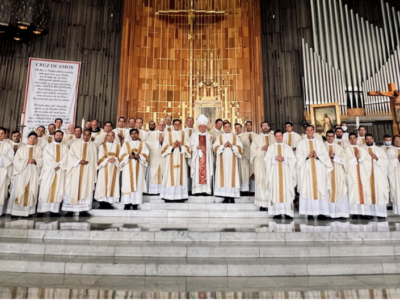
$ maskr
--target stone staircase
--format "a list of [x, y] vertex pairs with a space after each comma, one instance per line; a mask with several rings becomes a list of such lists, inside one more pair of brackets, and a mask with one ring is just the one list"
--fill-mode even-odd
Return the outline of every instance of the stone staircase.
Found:
[[400, 274], [400, 233], [392, 222], [343, 222], [307, 223], [304, 217], [296, 215], [295, 220], [274, 222], [265, 212], [259, 212], [251, 197], [244, 197], [235, 204], [213, 203], [213, 197], [193, 197], [186, 203], [165, 203], [155, 197], [148, 197], [138, 211], [110, 210], [91, 210], [92, 218], [82, 219], [4, 221], [0, 233], [0, 272], [97, 275], [172, 276], [181, 277], [247, 277], [270, 276], [324, 276], [390, 274]]

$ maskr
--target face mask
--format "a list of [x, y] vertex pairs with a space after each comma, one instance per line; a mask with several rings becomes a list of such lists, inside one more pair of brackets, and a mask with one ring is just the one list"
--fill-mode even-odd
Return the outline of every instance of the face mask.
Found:
[[385, 141], [385, 145], [387, 146], [391, 146], [392, 144], [392, 142], [390, 141]]
[[342, 126], [342, 130], [345, 131], [347, 131], [347, 126]]

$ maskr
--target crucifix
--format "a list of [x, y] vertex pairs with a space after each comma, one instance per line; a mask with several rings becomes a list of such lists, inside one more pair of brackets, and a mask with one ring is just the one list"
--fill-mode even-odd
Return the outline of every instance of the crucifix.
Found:
[[389, 97], [390, 99], [390, 107], [392, 115], [393, 123], [393, 131], [394, 135], [396, 135], [400, 134], [399, 130], [400, 116], [400, 94], [399, 90], [396, 90], [396, 86], [395, 83], [390, 83], [388, 86], [388, 92], [376, 91], [368, 92], [369, 97], [370, 96], [380, 96]]

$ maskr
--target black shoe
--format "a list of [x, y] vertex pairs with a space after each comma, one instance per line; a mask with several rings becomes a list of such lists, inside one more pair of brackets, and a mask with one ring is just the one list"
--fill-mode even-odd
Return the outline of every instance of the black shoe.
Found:
[[124, 210], [131, 210], [131, 204], [125, 204], [124, 206]]
[[377, 217], [377, 219], [378, 221], [382, 221], [386, 220], [386, 217]]
[[234, 198], [230, 198], [229, 203], [234, 204], [235, 202]]
[[353, 220], [357, 220], [360, 219], [360, 215], [353, 215], [352, 218]]
[[43, 218], [44, 217], [44, 213], [37, 213], [36, 216], [36, 218]]
[[57, 213], [51, 212], [50, 215], [50, 217], [54, 217], [57, 218], [61, 216], [59, 213]]
[[393, 206], [389, 206], [388, 205], [387, 210], [393, 210]]
[[20, 218], [21, 217], [17, 216], [11, 215], [10, 218], [11, 216], [11, 220], [16, 220]]
[[260, 207], [260, 211], [268, 211], [268, 209], [264, 207]]
[[372, 216], [368, 216], [364, 215], [360, 217], [362, 218], [360, 219], [367, 220], [371, 220], [375, 218]]
[[276, 220], [278, 219], [281, 219], [283, 217], [280, 215], [276, 215], [272, 218]]
[[138, 205], [136, 204], [137, 205], [132, 205], [132, 209], [134, 210], [138, 210]]
[[307, 220], [312, 221], [314, 221], [314, 216], [307, 216]]
[[99, 209], [104, 210], [110, 210], [114, 209], [110, 203], [106, 202], [99, 202], [100, 206], [99, 205]]
[[290, 215], [285, 215], [285, 219], [288, 220], [293, 220], [293, 217], [289, 216]]
[[329, 218], [324, 215], [318, 215], [317, 220], [326, 220]]
[[79, 215], [81, 217], [90, 217], [91, 215], [86, 211], [82, 211], [84, 212], [80, 212]]
[[223, 202], [221, 203], [227, 204], [225, 203], [230, 203], [230, 202], [229, 198], [225, 198]]

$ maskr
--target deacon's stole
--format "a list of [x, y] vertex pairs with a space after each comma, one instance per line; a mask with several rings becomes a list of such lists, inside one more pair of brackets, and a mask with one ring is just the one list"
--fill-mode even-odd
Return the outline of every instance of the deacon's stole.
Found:
[[[136, 160], [136, 183], [134, 182], [133, 169], [133, 161], [134, 160], [130, 159], [128, 165], [129, 163], [130, 181], [131, 193], [135, 192], [137, 187], [139, 177], [140, 173], [140, 162]], [[128, 154], [124, 154], [121, 158], [121, 162], [122, 161], [133, 152], [136, 154], [142, 155], [145, 159], [147, 163], [148, 159], [148, 157], [146, 154], [142, 154], [143, 142], [139, 141], [138, 148], [136, 148], [132, 149], [130, 143], [131, 142], [126, 142], [125, 145], [127, 149]]]
[[[170, 180], [171, 186], [175, 186], [177, 183], [177, 181], [174, 175], [174, 169], [179, 169], [179, 185], [182, 186], [183, 184], [183, 171], [184, 155], [185, 154], [180, 152], [180, 160], [179, 164], [175, 165], [174, 164], [174, 159], [173, 155], [176, 151], [174, 150], [171, 157], [170, 158], [170, 167], [169, 165], [170, 171]], [[168, 138], [169, 144], [168, 144], [163, 148], [162, 153], [163, 154], [166, 152], [169, 147], [173, 147], [173, 131], [168, 131]], [[191, 150], [190, 150], [189, 146], [184, 145], [185, 139], [185, 131], [181, 129], [181, 142], [180, 140], [181, 147], [185, 147], [187, 153], [191, 154]]]
[[[114, 164], [112, 171], [112, 179], [110, 193], [108, 194], [109, 189], [108, 186], [109, 165], [108, 164], [104, 167], [105, 187], [105, 195], [111, 197], [113, 197], [115, 192], [115, 185], [118, 173], [118, 167]], [[117, 158], [119, 157], [120, 149], [120, 144], [116, 144], [112, 144], [112, 148], [115, 145], [116, 149], [116, 152], [108, 152], [107, 142], [102, 143], [103, 151], [104, 156], [98, 161], [98, 166], [100, 166], [103, 162], [105, 160], [113, 157]]]

